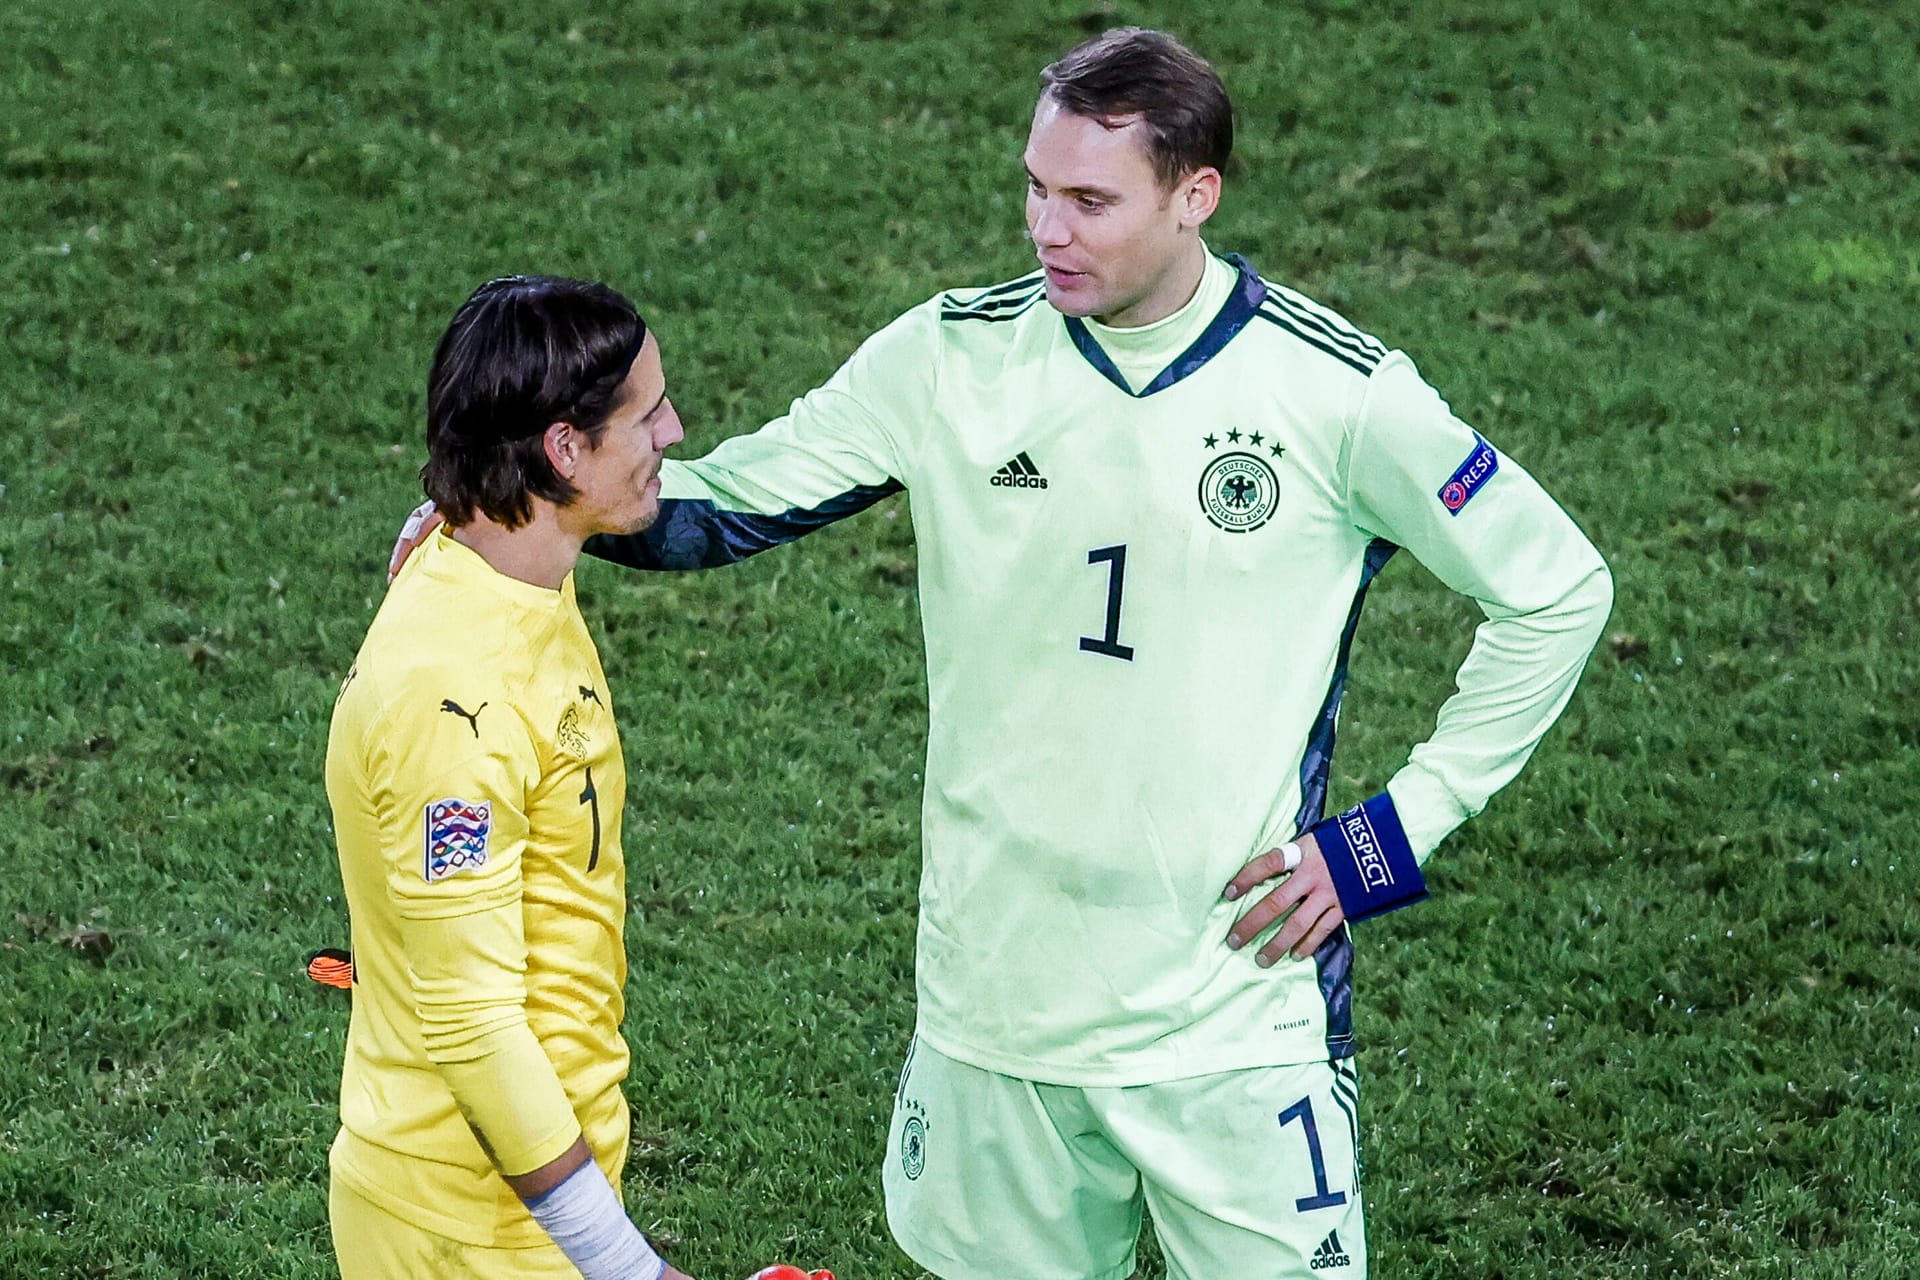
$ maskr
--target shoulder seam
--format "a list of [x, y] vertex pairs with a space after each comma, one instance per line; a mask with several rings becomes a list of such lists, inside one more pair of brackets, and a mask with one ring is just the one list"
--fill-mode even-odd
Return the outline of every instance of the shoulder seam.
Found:
[[[1343, 502], [1350, 514], [1354, 504], [1353, 479], [1353, 456], [1359, 447], [1361, 434], [1368, 428], [1371, 399], [1379, 385], [1370, 374], [1365, 381], [1350, 391], [1351, 399], [1345, 428], [1346, 444], [1344, 451], [1347, 463], [1342, 483]], [[1393, 357], [1394, 353], [1390, 352], [1375, 367]], [[1399, 358], [1404, 362], [1406, 358], [1402, 353]]]

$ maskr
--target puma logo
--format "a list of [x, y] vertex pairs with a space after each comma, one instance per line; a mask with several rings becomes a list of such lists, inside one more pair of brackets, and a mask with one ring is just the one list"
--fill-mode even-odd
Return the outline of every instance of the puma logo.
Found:
[[579, 686], [578, 690], [581, 700], [593, 702], [600, 705], [604, 708], [604, 704], [601, 700], [596, 689], [590, 686]]
[[469, 713], [457, 703], [449, 699], [441, 701], [440, 710], [445, 713], [455, 714], [468, 721], [476, 739], [479, 737], [477, 718], [489, 703], [482, 703], [474, 712]]

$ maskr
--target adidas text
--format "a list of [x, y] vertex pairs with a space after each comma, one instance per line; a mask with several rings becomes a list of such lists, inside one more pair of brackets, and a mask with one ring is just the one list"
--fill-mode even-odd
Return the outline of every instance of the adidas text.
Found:
[[1023, 451], [996, 471], [990, 478], [990, 484], [997, 487], [1015, 487], [1045, 490], [1049, 484], [1027, 453]]
[[1310, 1268], [1317, 1271], [1351, 1266], [1351, 1256], [1342, 1249], [1336, 1232], [1328, 1235], [1317, 1248], [1313, 1257], [1310, 1261]]

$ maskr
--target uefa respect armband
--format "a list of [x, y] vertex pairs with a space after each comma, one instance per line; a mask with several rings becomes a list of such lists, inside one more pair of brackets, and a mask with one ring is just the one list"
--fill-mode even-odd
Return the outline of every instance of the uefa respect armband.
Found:
[[1351, 809], [1316, 824], [1311, 832], [1330, 872], [1343, 912], [1349, 922], [1366, 919], [1416, 902], [1428, 896], [1425, 882], [1390, 797], [1384, 792]]

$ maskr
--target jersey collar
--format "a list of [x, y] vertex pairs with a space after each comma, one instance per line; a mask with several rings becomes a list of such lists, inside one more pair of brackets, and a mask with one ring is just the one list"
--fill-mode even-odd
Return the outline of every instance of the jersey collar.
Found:
[[1169, 387], [1198, 371], [1250, 322], [1266, 298], [1265, 284], [1240, 255], [1226, 255], [1226, 260], [1236, 268], [1238, 278], [1225, 304], [1195, 341], [1141, 390], [1135, 393], [1080, 317], [1064, 316], [1066, 329], [1078, 352], [1106, 379], [1129, 397], [1144, 398]]

